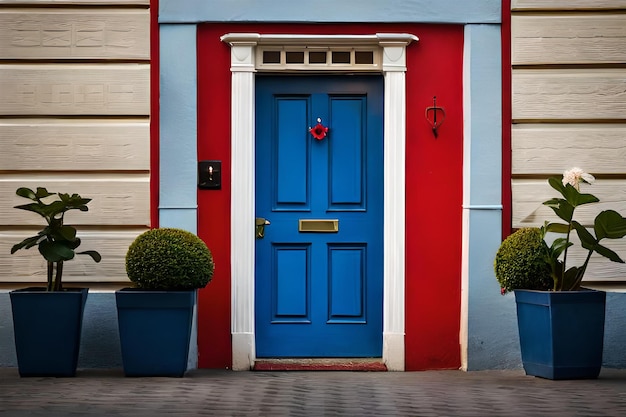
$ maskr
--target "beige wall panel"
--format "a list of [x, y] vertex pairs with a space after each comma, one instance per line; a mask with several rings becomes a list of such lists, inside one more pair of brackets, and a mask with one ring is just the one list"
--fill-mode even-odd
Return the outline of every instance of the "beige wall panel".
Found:
[[0, 115], [149, 115], [149, 64], [34, 64], [32, 65], [0, 65], [0, 89], [4, 98], [0, 101]]
[[50, 171], [89, 170], [149, 170], [150, 142], [148, 119], [125, 120], [45, 119], [0, 119], [0, 170], [39, 170], [44, 169]]
[[[125, 256], [128, 248], [136, 236], [148, 229], [135, 229], [126, 231], [78, 231], [78, 236], [83, 240], [79, 250], [97, 250], [102, 256], [101, 263], [95, 263], [89, 256], [79, 255], [72, 260], [64, 263], [64, 271], [63, 282], [89, 281], [96, 282], [119, 282], [128, 281], [125, 269]], [[32, 234], [21, 232], [0, 231], [0, 282], [29, 282], [46, 284], [46, 264], [36, 248], [21, 250], [12, 255], [10, 253], [10, 247]]]
[[562, 0], [511, 0], [511, 10], [539, 10], [543, 9], [548, 10], [566, 10], [589, 9], [613, 9], [626, 8], [626, 0], [570, 0], [566, 1]]
[[[544, 221], [555, 221], [559, 220], [552, 210], [542, 204], [546, 200], [560, 196], [557, 191], [551, 188], [546, 180], [542, 179], [533, 180], [525, 179], [513, 179], [512, 184], [512, 223], [514, 228], [543, 225]], [[626, 180], [617, 180], [599, 179], [592, 185], [583, 185], [580, 191], [592, 194], [599, 198], [601, 202], [578, 207], [575, 212], [575, 220], [585, 225], [593, 225], [594, 218], [600, 211], [610, 209], [614, 210], [626, 216]]]
[[626, 62], [626, 14], [575, 14], [573, 15], [546, 15], [542, 16], [528, 15], [513, 16], [511, 29], [512, 65], [543, 64], [564, 64], [621, 63]]
[[149, 42], [150, 38], [149, 17], [149, 9], [84, 9], [80, 10], [64, 9], [0, 9], [0, 25], [3, 29], [0, 33], [0, 59], [46, 59], [50, 58], [61, 59], [150, 59]]
[[543, 70], [514, 70], [512, 76], [512, 111], [514, 120], [565, 120], [588, 119], [625, 119], [626, 113], [626, 69], [570, 70], [559, 69], [559, 70], [545, 69]]
[[551, 175], [560, 174], [565, 170], [575, 166], [581, 167], [586, 171], [596, 174], [626, 174], [626, 124], [569, 124], [565, 125], [553, 124], [535, 124], [531, 125], [512, 125], [512, 171], [513, 175], [530, 174], [544, 174]]
[[66, 222], [70, 224], [103, 226], [107, 225], [150, 226], [150, 205], [149, 174], [98, 174], [54, 175], [43, 173], [39, 177], [35, 175], [23, 176], [8, 175], [0, 178], [0, 194], [7, 197], [0, 199], [1, 225], [12, 226], [40, 225], [42, 220], [37, 214], [12, 208], [16, 205], [29, 203], [27, 199], [16, 196], [15, 191], [20, 187], [27, 187], [33, 189], [40, 187], [45, 187], [52, 192], [77, 193], [86, 198], [92, 198], [88, 212], [70, 212], [66, 214]]

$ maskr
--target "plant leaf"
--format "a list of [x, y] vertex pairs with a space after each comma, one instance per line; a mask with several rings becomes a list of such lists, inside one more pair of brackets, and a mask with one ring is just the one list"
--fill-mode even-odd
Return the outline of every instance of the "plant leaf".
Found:
[[568, 242], [567, 239], [563, 238], [558, 238], [553, 241], [553, 242], [550, 248], [554, 258], [558, 259], [560, 256], [568, 247], [573, 246], [573, 242]]
[[598, 241], [586, 228], [576, 221], [573, 221], [572, 224], [576, 230], [582, 246], [586, 249], [591, 250], [595, 250], [595, 248], [598, 243]]
[[51, 242], [47, 240], [43, 240], [39, 245], [39, 251], [46, 260], [50, 262], [58, 262], [73, 259], [74, 257], [74, 250], [69, 248], [65, 245], [59, 242]]
[[619, 213], [613, 210], [607, 210], [599, 213], [596, 217], [594, 223], [594, 228], [598, 241], [604, 238], [615, 239], [623, 238], [626, 234], [626, 218], [622, 217]]
[[57, 194], [49, 192], [46, 188], [42, 187], [38, 187], [36, 193], [36, 197], [39, 199], [48, 197]]
[[554, 198], [546, 201], [543, 204], [549, 207], [554, 211], [557, 216], [566, 222], [570, 223], [573, 217], [574, 207], [567, 201], [563, 199]]
[[77, 231], [76, 231], [75, 227], [63, 225], [65, 226], [61, 226], [58, 230], [58, 234], [65, 240], [69, 241], [73, 241], [75, 240]]
[[595, 248], [595, 251], [601, 255], [611, 260], [612, 261], [620, 263], [626, 263], [621, 259], [617, 253], [610, 249], [602, 245], [598, 244], [597, 244]]
[[23, 248], [28, 249], [33, 246], [37, 245], [38, 241], [40, 240], [42, 236], [38, 235], [37, 236], [33, 236], [25, 239], [21, 242], [12, 246], [11, 250], [11, 254], [13, 254], [17, 251]]
[[577, 279], [578, 281], [579, 267], [574, 266], [565, 271], [563, 278], [563, 282], [562, 285], [561, 290], [573, 290], [576, 285]]
[[19, 196], [30, 199], [31, 200], [36, 201], [36, 196], [35, 192], [28, 188], [24, 187], [21, 187], [16, 190], [16, 194]]
[[549, 232], [565, 234], [569, 232], [570, 228], [571, 227], [567, 224], [559, 223], [550, 223], [546, 224], [546, 231]]
[[101, 261], [101, 256], [97, 251], [93, 250], [89, 250], [87, 251], [80, 252], [77, 254], [82, 255], [87, 255], [89, 256], [97, 263]]
[[42, 217], [46, 217], [46, 211], [45, 206], [40, 203], [30, 203], [22, 205], [14, 206], [14, 208], [34, 212], [42, 216]]

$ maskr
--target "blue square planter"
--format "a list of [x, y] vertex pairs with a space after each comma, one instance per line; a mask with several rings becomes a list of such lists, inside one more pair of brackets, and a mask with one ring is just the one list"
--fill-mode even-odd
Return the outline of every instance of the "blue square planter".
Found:
[[27, 288], [10, 292], [13, 318], [16, 351], [18, 362], [18, 371], [21, 377], [35, 376], [58, 377], [75, 377], [77, 367], [84, 309], [88, 294], [88, 288], [72, 289], [56, 292], [48, 292], [43, 288]]
[[515, 290], [522, 361], [526, 374], [551, 379], [592, 379], [598, 377], [602, 364], [606, 296], [605, 292], [589, 290], [556, 292], [546, 291]]
[[154, 291], [126, 288], [116, 292], [116, 299], [123, 366], [125, 375], [138, 377], [145, 376], [159, 376], [182, 377], [187, 369], [188, 356], [196, 294], [196, 290], [184, 291]]

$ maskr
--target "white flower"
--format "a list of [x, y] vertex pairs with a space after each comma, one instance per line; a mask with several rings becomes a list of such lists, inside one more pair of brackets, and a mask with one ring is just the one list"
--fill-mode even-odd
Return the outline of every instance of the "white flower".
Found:
[[574, 167], [564, 172], [562, 182], [564, 186], [568, 184], [572, 185], [577, 190], [579, 190], [579, 183], [583, 182], [591, 184], [596, 180], [592, 175], [585, 172], [580, 168]]

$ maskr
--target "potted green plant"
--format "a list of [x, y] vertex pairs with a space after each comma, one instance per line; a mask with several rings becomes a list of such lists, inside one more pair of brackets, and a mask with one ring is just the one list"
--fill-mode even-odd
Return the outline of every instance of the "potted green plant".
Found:
[[[564, 172], [563, 178], [553, 177], [548, 180], [550, 186], [560, 193], [561, 197], [553, 198], [542, 203], [554, 211], [561, 221], [557, 222], [545, 222], [541, 228], [527, 230], [521, 229], [504, 240], [497, 253], [494, 264], [495, 273], [503, 292], [515, 291], [522, 360], [526, 374], [552, 379], [568, 379], [597, 378], [601, 369], [603, 344], [606, 293], [580, 287], [591, 256], [595, 252], [615, 262], [625, 263], [618, 254], [600, 243], [604, 239], [618, 239], [626, 236], [626, 219], [614, 210], [604, 210], [596, 216], [593, 226], [593, 233], [573, 218], [577, 206], [598, 202], [598, 197], [580, 192], [580, 183], [593, 183], [594, 177], [578, 168], [573, 168]], [[587, 255], [582, 266], [567, 266], [568, 249], [574, 245], [571, 239], [574, 229]]]
[[74, 376], [76, 372], [80, 342], [83, 312], [88, 293], [88, 288], [63, 288], [62, 279], [64, 262], [73, 259], [76, 254], [89, 256], [98, 263], [102, 258], [97, 251], [92, 250], [76, 252], [81, 243], [74, 227], [64, 223], [66, 213], [71, 210], [88, 211], [87, 204], [92, 200], [76, 194], [54, 193], [40, 186], [36, 191], [23, 187], [17, 189], [16, 194], [31, 201], [31, 203], [15, 206], [15, 208], [36, 213], [43, 217], [46, 223], [44, 228], [35, 235], [27, 238], [12, 247], [11, 255], [21, 249], [29, 249], [36, 246], [47, 263], [47, 286], [21, 289], [10, 292], [19, 372], [21, 376]]
[[195, 234], [181, 229], [171, 228], [157, 228], [145, 232], [138, 236], [129, 247], [126, 257], [126, 269], [128, 277], [135, 286], [116, 291], [116, 298], [123, 364], [125, 376], [168, 376], [181, 377], [186, 372], [197, 290], [206, 286], [212, 278], [214, 270], [214, 262], [210, 251], [204, 242]]

